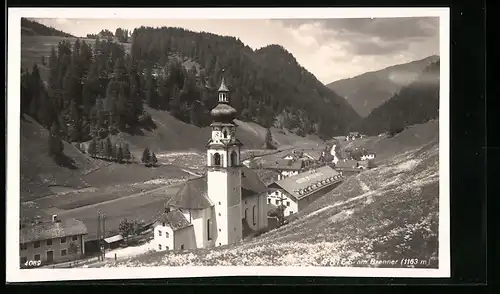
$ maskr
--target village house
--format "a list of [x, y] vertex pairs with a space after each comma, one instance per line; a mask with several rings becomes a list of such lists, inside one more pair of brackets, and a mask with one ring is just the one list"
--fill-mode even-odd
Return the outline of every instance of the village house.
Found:
[[295, 175], [304, 170], [306, 166], [304, 161], [299, 160], [278, 159], [274, 160], [261, 163], [260, 168], [270, 170], [277, 171], [277, 181], [287, 177]]
[[32, 261], [39, 261], [41, 265], [58, 262], [62, 262], [74, 260], [82, 258], [85, 253], [85, 236], [87, 233], [87, 228], [82, 221], [75, 219], [58, 220], [57, 215], [53, 215], [51, 221], [40, 222], [36, 223], [26, 223], [21, 225], [20, 234], [20, 267], [30, 267]]
[[363, 137], [357, 132], [350, 132], [345, 138], [346, 141], [350, 141]]
[[354, 174], [358, 174], [361, 171], [359, 162], [356, 160], [346, 159], [342, 159], [344, 160], [339, 160], [335, 165], [335, 170], [342, 173], [345, 176], [349, 176]]
[[[218, 104], [210, 113], [214, 121], [211, 125], [212, 135], [207, 145], [207, 172], [205, 176], [187, 181], [179, 191], [166, 203], [167, 209], [162, 217], [155, 225], [155, 232], [154, 241], [157, 250], [204, 248], [233, 244], [240, 241], [248, 234], [267, 228], [267, 208], [266, 199], [268, 189], [253, 170], [241, 164], [240, 159], [240, 151], [242, 145], [235, 135], [236, 124], [232, 121], [236, 118], [236, 110], [229, 105], [228, 91], [223, 78], [219, 89]], [[165, 232], [173, 240], [167, 242]]]
[[336, 171], [329, 166], [326, 165], [317, 169], [313, 169], [277, 181], [269, 185], [272, 190], [267, 198], [268, 204], [275, 206], [283, 205], [285, 208], [284, 215], [288, 216], [301, 210], [336, 187], [343, 179], [342, 174]]

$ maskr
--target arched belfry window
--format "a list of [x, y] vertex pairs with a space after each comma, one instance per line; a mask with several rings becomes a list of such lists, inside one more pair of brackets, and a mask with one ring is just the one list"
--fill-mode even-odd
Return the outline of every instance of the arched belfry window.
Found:
[[237, 155], [235, 151], [232, 151], [230, 155], [230, 158], [232, 166], [237, 166], [238, 164], [237, 159], [238, 161], [237, 156]]
[[221, 165], [221, 157], [219, 153], [215, 153], [213, 157], [214, 159], [214, 165], [219, 166]]
[[222, 102], [227, 102], [227, 100], [226, 93], [221, 92], [220, 94], [219, 92], [219, 101]]
[[223, 137], [226, 138], [227, 138], [228, 133], [226, 129], [223, 131]]

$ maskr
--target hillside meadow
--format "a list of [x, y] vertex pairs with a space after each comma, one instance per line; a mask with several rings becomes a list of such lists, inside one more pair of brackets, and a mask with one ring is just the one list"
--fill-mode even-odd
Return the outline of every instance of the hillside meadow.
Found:
[[[160, 253], [150, 253], [114, 263], [107, 263], [105, 267], [152, 266], [282, 266], [350, 266], [373, 267], [421, 267], [438, 268], [439, 175], [438, 142], [436, 138], [415, 146], [407, 146], [398, 153], [381, 161], [378, 167], [349, 178], [337, 188], [294, 216], [289, 224], [266, 233], [254, 239], [237, 244], [208, 250], [204, 249], [178, 252]], [[418, 259], [417, 263], [403, 266], [400, 262], [402, 258]]]

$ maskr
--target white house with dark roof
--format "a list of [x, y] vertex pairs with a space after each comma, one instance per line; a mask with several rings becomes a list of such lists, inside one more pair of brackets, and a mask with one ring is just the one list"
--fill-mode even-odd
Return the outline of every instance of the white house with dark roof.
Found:
[[312, 169], [284, 179], [275, 182], [269, 185], [273, 192], [268, 197], [268, 203], [276, 206], [283, 205], [285, 208], [284, 215], [288, 216], [303, 209], [316, 200], [330, 191], [343, 181], [342, 175], [327, 165], [316, 169]]
[[27, 261], [40, 261], [40, 265], [48, 264], [58, 262], [62, 262], [79, 259], [83, 257], [85, 253], [85, 236], [87, 233], [87, 228], [82, 221], [75, 219], [69, 219], [59, 220], [55, 214], [50, 222], [26, 223], [21, 225], [20, 232], [20, 267], [30, 266]]
[[[207, 145], [207, 170], [206, 175], [195, 179], [188, 180], [174, 196], [165, 204], [170, 211], [165, 213], [164, 221], [155, 223], [155, 242], [158, 250], [166, 248], [170, 249], [207, 248], [231, 244], [241, 241], [247, 234], [267, 228], [267, 208], [266, 199], [268, 189], [253, 170], [241, 164], [240, 152], [242, 144], [236, 137], [236, 125], [233, 121], [236, 117], [236, 110], [229, 105], [228, 89], [225, 84], [223, 78], [219, 89], [218, 100], [219, 104], [210, 112], [214, 122], [211, 124], [212, 135]], [[168, 231], [169, 235], [174, 236], [173, 243], [165, 243], [164, 233]], [[183, 225], [178, 227], [175, 223]], [[159, 231], [163, 233], [161, 237]]]

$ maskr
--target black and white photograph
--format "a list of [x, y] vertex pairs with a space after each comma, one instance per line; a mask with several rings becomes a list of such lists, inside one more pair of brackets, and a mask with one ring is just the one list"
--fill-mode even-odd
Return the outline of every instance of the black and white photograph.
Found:
[[449, 8], [94, 8], [9, 8], [7, 111], [7, 282], [257, 275], [262, 276], [443, 277], [450, 277], [449, 180]]

